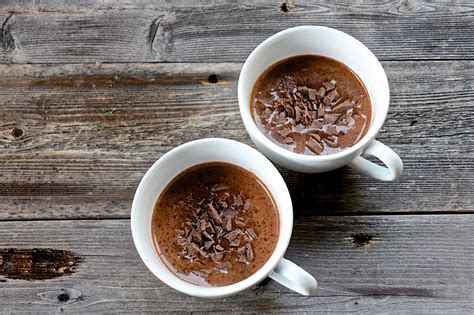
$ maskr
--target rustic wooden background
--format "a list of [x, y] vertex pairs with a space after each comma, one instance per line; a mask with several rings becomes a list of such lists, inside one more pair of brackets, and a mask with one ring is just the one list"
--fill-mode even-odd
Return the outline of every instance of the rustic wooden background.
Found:
[[[474, 171], [474, 3], [470, 1], [330, 1], [236, 1], [82, 1], [60, 3], [52, 0], [22, 1], [5, 0], [0, 3], [0, 312], [170, 312], [183, 313], [232, 312], [288, 312], [474, 314]], [[140, 260], [131, 240], [129, 216], [133, 194], [146, 169], [167, 150], [193, 139], [220, 136], [251, 144], [239, 116], [236, 90], [239, 71], [245, 58], [260, 41], [285, 28], [305, 24], [331, 26], [351, 34], [366, 44], [380, 59], [388, 75], [392, 96], [388, 118], [378, 138], [400, 154], [406, 167], [401, 179], [390, 184], [367, 178], [347, 168], [325, 174], [305, 175], [281, 169], [294, 199], [296, 222], [287, 257], [317, 276], [320, 289], [315, 297], [303, 297], [269, 280], [233, 298], [210, 300], [191, 298], [168, 288], [153, 276]]]

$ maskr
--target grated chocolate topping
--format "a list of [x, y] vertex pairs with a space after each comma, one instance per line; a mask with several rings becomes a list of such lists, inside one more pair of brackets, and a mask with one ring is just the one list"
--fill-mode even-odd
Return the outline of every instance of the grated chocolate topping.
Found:
[[[252, 208], [252, 201], [241, 193], [235, 195], [231, 191], [231, 187], [222, 183], [206, 188], [207, 196], [199, 201], [195, 200], [191, 194], [174, 205], [175, 211], [186, 210], [190, 214], [183, 223], [180, 229], [176, 229], [176, 243], [180, 248], [179, 257], [194, 262], [214, 262], [214, 270], [224, 273], [229, 272], [234, 264], [239, 263], [248, 264], [255, 259], [252, 246], [252, 242], [258, 238], [257, 234], [253, 228], [248, 226], [243, 215]], [[202, 277], [206, 277], [210, 274], [209, 270], [194, 270], [193, 273]]]

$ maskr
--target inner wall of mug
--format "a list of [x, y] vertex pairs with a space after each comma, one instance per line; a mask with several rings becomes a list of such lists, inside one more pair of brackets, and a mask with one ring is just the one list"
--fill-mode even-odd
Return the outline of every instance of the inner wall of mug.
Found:
[[[174, 149], [165, 155], [151, 167], [140, 184], [135, 197], [132, 216], [132, 229], [138, 226], [145, 228], [133, 234], [138, 238], [139, 252], [147, 266], [162, 280], [169, 285], [185, 293], [202, 296], [208, 294], [209, 296], [226, 295], [240, 291], [255, 284], [264, 278], [277, 264], [286, 250], [291, 236], [293, 217], [291, 198], [284, 182], [277, 170], [268, 160], [255, 150], [244, 144], [232, 140], [222, 139], [204, 139], [191, 142]], [[151, 228], [152, 217], [155, 205], [160, 194], [169, 182], [180, 173], [189, 167], [206, 162], [225, 162], [237, 165], [250, 171], [263, 181], [272, 195], [279, 211], [280, 227], [278, 242], [274, 252], [267, 262], [253, 275], [237, 283], [219, 287], [205, 287], [192, 284], [179, 278], [171, 272], [161, 260], [154, 246]], [[157, 268], [156, 263], [160, 264], [160, 268]]]
[[372, 54], [368, 48], [354, 38], [340, 31], [326, 27], [314, 26], [302, 26], [283, 31], [269, 38], [258, 47], [254, 51], [249, 57], [239, 83], [243, 84], [239, 90], [242, 96], [240, 100], [244, 107], [240, 109], [246, 117], [253, 120], [250, 108], [250, 100], [253, 87], [260, 74], [273, 64], [283, 59], [293, 56], [309, 54], [326, 56], [337, 60], [343, 63], [353, 70], [361, 79], [366, 86], [372, 100], [372, 119], [370, 129], [364, 137], [373, 137], [380, 129], [388, 111], [389, 99], [388, 83], [383, 69], [376, 57]]

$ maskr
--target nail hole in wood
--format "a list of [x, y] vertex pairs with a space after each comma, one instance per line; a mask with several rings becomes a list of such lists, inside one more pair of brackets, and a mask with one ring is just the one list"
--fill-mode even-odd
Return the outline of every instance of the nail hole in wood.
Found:
[[367, 249], [371, 246], [373, 237], [370, 235], [362, 234], [358, 234], [356, 235], [352, 235], [352, 245], [355, 247]]
[[23, 130], [19, 128], [13, 128], [11, 132], [12, 136], [16, 138], [18, 138], [22, 136], [23, 134]]
[[212, 84], [218, 83], [219, 79], [220, 80], [219, 76], [218, 76], [215, 74], [211, 74], [208, 78], [208, 82]]
[[286, 13], [294, 9], [295, 6], [294, 5], [292, 2], [293, 1], [288, 1], [286, 2], [285, 2], [280, 5], [280, 9], [281, 11]]
[[413, 120], [412, 122], [411, 120], [410, 126], [412, 126], [416, 124], [417, 123], [419, 122], [417, 120]]
[[58, 295], [58, 301], [62, 302], [66, 302], [70, 300], [70, 297], [68, 293], [62, 293]]

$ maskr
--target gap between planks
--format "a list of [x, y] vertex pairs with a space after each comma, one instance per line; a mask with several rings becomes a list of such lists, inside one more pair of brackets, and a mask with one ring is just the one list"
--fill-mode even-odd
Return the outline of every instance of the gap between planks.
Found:
[[[425, 212], [421, 211], [415, 212], [392, 211], [388, 213], [386, 212], [343, 212], [331, 213], [319, 212], [312, 215], [295, 215], [295, 219], [305, 217], [310, 217], [314, 218], [323, 217], [367, 217], [382, 216], [386, 217], [395, 216], [426, 216], [449, 215], [474, 215], [474, 210], [462, 210], [458, 211], [437, 211]], [[21, 219], [17, 218], [13, 219], [0, 219], [0, 222], [45, 222], [52, 221], [50, 222], [59, 221], [111, 221], [130, 220], [130, 216], [111, 216], [113, 217], [94, 218], [88, 217], [66, 218], [43, 218]]]
[[[231, 61], [225, 61], [213, 63], [205, 62], [193, 62], [158, 61], [149, 61], [143, 62], [139, 61], [123, 62], [118, 61], [116, 62], [86, 62], [76, 63], [66, 62], [50, 63], [46, 62], [34, 63], [18, 63], [0, 62], [0, 66], [63, 66], [68, 65], [72, 66], [91, 65], [131, 65], [135, 64], [142, 65], [158, 65], [162, 64], [171, 65], [175, 64], [178, 65], [204, 65], [235, 64], [239, 64], [243, 65], [243, 61], [239, 60], [234, 61], [230, 60]], [[416, 58], [408, 59], [390, 58], [386, 59], [379, 57], [377, 57], [379, 61], [384, 62], [434, 62], [432, 63], [441, 62], [468, 61], [474, 61], [474, 54], [472, 58]]]

